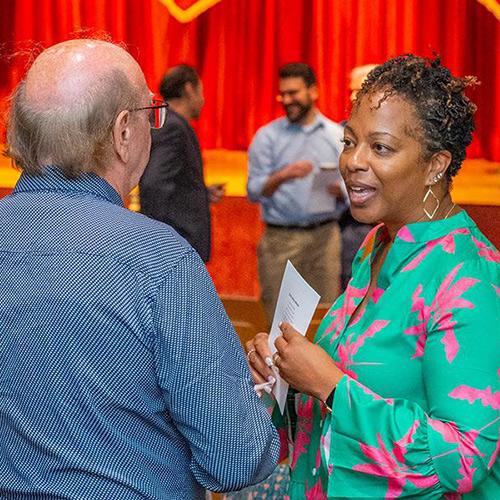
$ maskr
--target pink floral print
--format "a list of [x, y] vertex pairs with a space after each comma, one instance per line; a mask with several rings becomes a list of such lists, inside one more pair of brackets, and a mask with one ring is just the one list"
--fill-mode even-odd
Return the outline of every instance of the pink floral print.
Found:
[[344, 374], [335, 392], [333, 414], [325, 415], [322, 403], [304, 395], [298, 409], [299, 419], [291, 480], [290, 499], [416, 497], [455, 500], [466, 497], [473, 490], [476, 498], [495, 498], [500, 488], [500, 395], [498, 391], [500, 339], [499, 323], [500, 271], [498, 252], [484, 237], [464, 211], [446, 220], [418, 223], [401, 228], [392, 244], [372, 294], [362, 313], [351, 319], [370, 287], [371, 266], [376, 254], [388, 241], [387, 229], [381, 224], [369, 234], [359, 251], [351, 282], [324, 318], [316, 334], [316, 342], [330, 354]]

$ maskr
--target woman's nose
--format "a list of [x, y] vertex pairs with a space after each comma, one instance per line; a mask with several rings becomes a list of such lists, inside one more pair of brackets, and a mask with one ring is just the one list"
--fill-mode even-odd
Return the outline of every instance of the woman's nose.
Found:
[[345, 167], [350, 171], [367, 170], [369, 161], [368, 158], [368, 151], [366, 147], [358, 144], [357, 146], [353, 147], [349, 154], [346, 155], [345, 160]]

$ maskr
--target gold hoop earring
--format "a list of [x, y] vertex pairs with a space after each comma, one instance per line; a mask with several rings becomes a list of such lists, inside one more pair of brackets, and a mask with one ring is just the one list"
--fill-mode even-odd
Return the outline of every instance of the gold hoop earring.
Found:
[[[430, 185], [423, 199], [423, 211], [430, 221], [431, 220], [433, 219], [440, 206], [440, 202], [439, 200], [433, 192], [431, 187]], [[436, 204], [432, 212], [430, 213], [426, 208], [426, 203], [430, 196], [431, 197], [433, 198]]]

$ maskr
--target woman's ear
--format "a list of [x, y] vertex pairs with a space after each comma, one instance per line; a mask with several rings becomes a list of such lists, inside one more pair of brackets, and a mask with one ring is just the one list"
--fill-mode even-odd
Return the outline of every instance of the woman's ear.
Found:
[[442, 150], [438, 152], [433, 154], [429, 162], [426, 180], [426, 185], [431, 186], [435, 184], [445, 177], [446, 172], [450, 165], [452, 160], [452, 156], [450, 152], [446, 150]]
[[112, 133], [113, 133], [114, 150], [123, 163], [127, 163], [129, 159], [130, 153], [129, 149], [131, 132], [130, 127], [131, 116], [129, 110], [122, 110], [117, 117], [114, 124]]

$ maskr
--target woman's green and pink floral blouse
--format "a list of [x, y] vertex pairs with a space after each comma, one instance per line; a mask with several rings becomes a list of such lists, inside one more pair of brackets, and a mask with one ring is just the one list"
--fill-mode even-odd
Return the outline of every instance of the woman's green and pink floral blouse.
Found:
[[431, 498], [500, 498], [500, 463], [497, 459], [499, 450], [500, 408], [499, 376], [500, 358], [500, 255], [464, 211], [446, 220], [410, 224], [399, 231], [381, 270], [376, 289], [362, 314], [349, 324], [351, 316], [367, 291], [370, 282], [371, 262], [388, 236], [384, 226], [380, 225], [369, 234], [357, 255], [353, 268], [353, 277], [346, 291], [334, 304], [321, 323], [315, 341], [329, 353], [345, 373], [336, 390], [332, 415], [327, 414], [321, 402], [302, 395], [298, 407], [298, 424], [292, 460], [291, 499], [352, 498], [393, 498], [409, 496]]

